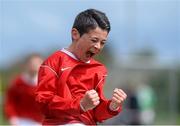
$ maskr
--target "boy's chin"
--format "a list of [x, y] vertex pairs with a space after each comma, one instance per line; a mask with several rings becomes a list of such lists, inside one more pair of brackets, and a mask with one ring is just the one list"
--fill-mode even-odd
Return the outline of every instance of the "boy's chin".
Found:
[[93, 57], [88, 57], [80, 60], [83, 62], [87, 62]]

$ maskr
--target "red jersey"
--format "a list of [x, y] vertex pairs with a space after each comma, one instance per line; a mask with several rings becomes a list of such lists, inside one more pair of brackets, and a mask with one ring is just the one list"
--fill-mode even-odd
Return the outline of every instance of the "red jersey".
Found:
[[[103, 94], [103, 88], [105, 80], [107, 73], [106, 68], [100, 63], [92, 59], [86, 63], [77, 60], [73, 54], [65, 50], [58, 51], [51, 55], [41, 66], [39, 71], [38, 80], [38, 86], [36, 94], [36, 99], [40, 104], [42, 106], [42, 110], [45, 116], [44, 124], [48, 124], [55, 125], [71, 123], [83, 123], [89, 125], [96, 125], [97, 122], [101, 122], [118, 114], [121, 110], [121, 108], [117, 111], [111, 111], [109, 108], [110, 101], [105, 98]], [[86, 111], [88, 112], [83, 112], [80, 107], [80, 101], [84, 95], [86, 91], [90, 90], [94, 89], [98, 92], [100, 99], [100, 104], [92, 110]]]
[[42, 114], [39, 106], [35, 100], [35, 95], [34, 93], [36, 88], [35, 87], [37, 84], [36, 82], [36, 85], [32, 82], [29, 82], [28, 78], [25, 78], [28, 76], [20, 75], [14, 80], [10, 86], [7, 91], [5, 102], [5, 106], [4, 104], [5, 109], [5, 113], [8, 119], [12, 118], [13, 117], [19, 117], [31, 119], [38, 122], [42, 122], [43, 116]]

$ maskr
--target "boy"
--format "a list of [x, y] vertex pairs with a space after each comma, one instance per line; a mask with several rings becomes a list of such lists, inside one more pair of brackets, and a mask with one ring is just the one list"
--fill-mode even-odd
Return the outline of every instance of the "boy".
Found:
[[77, 125], [96, 125], [97, 122], [101, 122], [118, 114], [121, 110], [121, 106], [122, 102], [127, 98], [126, 94], [120, 89], [115, 89], [111, 101], [104, 98], [103, 92], [103, 88], [105, 80], [107, 73], [106, 69], [104, 65], [94, 60], [93, 56], [97, 55], [103, 48], [106, 42], [108, 34], [110, 30], [110, 24], [107, 17], [104, 13], [94, 9], [88, 9], [78, 14], [74, 22], [71, 32], [72, 42], [70, 46], [54, 53], [42, 64], [40, 68], [38, 82], [38, 86], [36, 94], [36, 99], [40, 104], [44, 113], [45, 117], [43, 124], [52, 125], [61, 125], [66, 124]]

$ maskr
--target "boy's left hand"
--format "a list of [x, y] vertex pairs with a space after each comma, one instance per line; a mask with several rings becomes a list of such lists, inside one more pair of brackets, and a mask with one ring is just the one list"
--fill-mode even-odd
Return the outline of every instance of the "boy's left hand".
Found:
[[110, 110], [114, 111], [118, 110], [121, 104], [123, 103], [127, 96], [125, 92], [121, 89], [115, 88], [113, 93], [112, 100], [109, 107], [110, 109]]

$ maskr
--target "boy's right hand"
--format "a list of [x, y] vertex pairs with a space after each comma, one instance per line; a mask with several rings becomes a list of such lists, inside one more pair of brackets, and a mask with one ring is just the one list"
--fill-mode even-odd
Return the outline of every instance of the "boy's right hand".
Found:
[[81, 100], [80, 104], [81, 108], [84, 112], [90, 110], [94, 108], [100, 103], [99, 99], [100, 99], [97, 92], [94, 90], [90, 90], [86, 92], [84, 96]]

